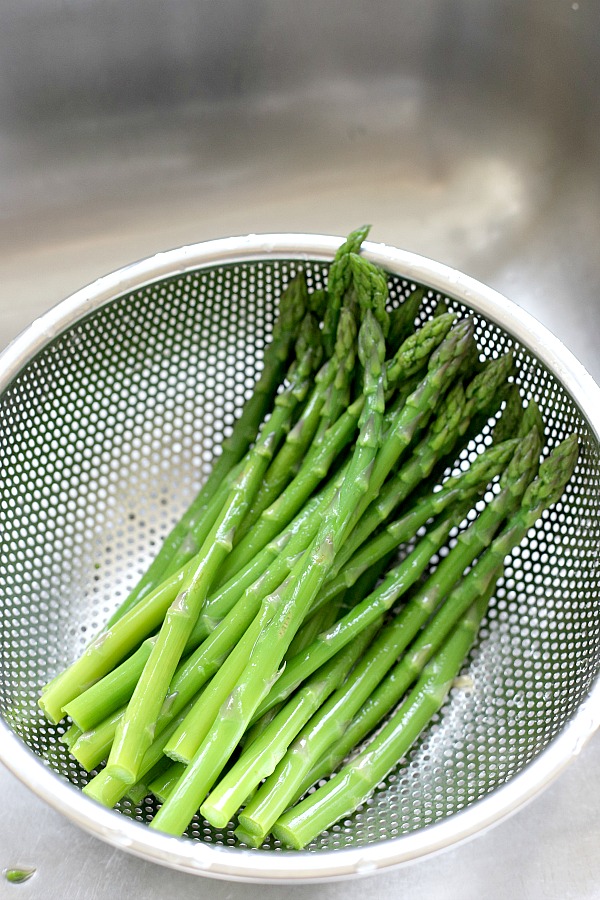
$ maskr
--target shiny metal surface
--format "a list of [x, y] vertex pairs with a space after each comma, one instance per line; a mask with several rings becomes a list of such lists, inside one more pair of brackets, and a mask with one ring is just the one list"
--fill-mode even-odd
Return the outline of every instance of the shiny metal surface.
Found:
[[[169, 247], [226, 234], [284, 230], [342, 233], [365, 219], [374, 222], [373, 238], [439, 259], [486, 281], [535, 315], [565, 342], [598, 381], [600, 322], [600, 225], [599, 8], [590, 2], [444, 2], [302, 3], [230, 0], [221, 4], [187, 2], [107, 4], [94, 0], [37, 2], [6, 0], [0, 33], [0, 344], [4, 344], [45, 309], [85, 283], [130, 261]], [[564, 778], [525, 811], [469, 846], [400, 873], [362, 882], [361, 891], [372, 898], [407, 889], [412, 896], [479, 896], [482, 885], [489, 897], [596, 897], [599, 892], [597, 797], [598, 739]], [[1, 826], [0, 866], [41, 862], [37, 876], [25, 885], [3, 889], [39, 897], [59, 896], [72, 870], [64, 862], [71, 841], [86, 858], [76, 878], [81, 896], [114, 897], [119, 890], [104, 881], [107, 864], [163, 897], [168, 883], [154, 866], [145, 882], [143, 865], [87, 839], [40, 804], [3, 773], [11, 811]], [[328, 897], [347, 895], [348, 886], [311, 889]], [[210, 886], [220, 896], [238, 896], [236, 886]], [[32, 848], [29, 833], [31, 821], [42, 823]], [[169, 873], [185, 897], [187, 878]], [[39, 860], [13, 859], [27, 847]]]

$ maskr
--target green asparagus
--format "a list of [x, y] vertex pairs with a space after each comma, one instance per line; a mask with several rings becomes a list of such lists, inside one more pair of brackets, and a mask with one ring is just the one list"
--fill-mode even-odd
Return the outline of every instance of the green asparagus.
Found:
[[[394, 310], [388, 310], [388, 277], [360, 251], [368, 229], [354, 231], [335, 253], [325, 290], [309, 290], [302, 272], [285, 289], [261, 376], [203, 486], [139, 583], [75, 662], [42, 688], [39, 705], [52, 722], [71, 717], [59, 740], [89, 772], [106, 763], [84, 789], [90, 797], [110, 807], [126, 796], [138, 804], [151, 792], [163, 803], [150, 827], [179, 836], [197, 812], [220, 829], [238, 814], [237, 840], [259, 847], [270, 831], [290, 847], [299, 848], [356, 808], [402, 757], [443, 702], [454, 674], [459, 670], [509, 555], [544, 511], [558, 500], [576, 465], [577, 435], [548, 450], [540, 407], [519, 388], [519, 370], [510, 354], [486, 361], [475, 338], [474, 321], [449, 312], [441, 300], [429, 321], [419, 325], [424, 291], [418, 287]], [[331, 775], [351, 752], [359, 753], [325, 785], [301, 800], [310, 785]], [[389, 721], [365, 749], [359, 747], [386, 716]]]

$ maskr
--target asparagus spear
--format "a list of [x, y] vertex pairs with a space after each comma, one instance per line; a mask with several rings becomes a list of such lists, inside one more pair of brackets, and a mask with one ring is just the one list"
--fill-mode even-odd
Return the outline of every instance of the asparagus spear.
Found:
[[[220, 576], [221, 583], [252, 558], [283, 529], [326, 475], [337, 458], [355, 434], [364, 401], [360, 396], [327, 431], [320, 442], [312, 446], [299, 473], [273, 504], [264, 511], [252, 530], [236, 547], [222, 568]], [[437, 348], [443, 347], [454, 317], [450, 314], [427, 322], [421, 330], [407, 339], [393, 359], [386, 365], [386, 381], [393, 384], [412, 377]], [[440, 376], [432, 378], [427, 397], [423, 399], [422, 419], [426, 420], [432, 411], [428, 404], [433, 405], [452, 377], [454, 369], [448, 372], [440, 362]], [[388, 467], [382, 470], [381, 485], [394, 462], [387, 462]], [[461, 337], [462, 331], [447, 344], [449, 348]], [[396, 421], [402, 414], [404, 400], [396, 413]], [[471, 328], [468, 324], [460, 327], [466, 331]], [[419, 419], [415, 421], [415, 428], [423, 422]], [[437, 363], [433, 362], [432, 369], [437, 372]], [[436, 359], [443, 360], [443, 356], [437, 354]], [[399, 438], [404, 449], [403, 438], [401, 434]], [[393, 460], [393, 450], [388, 456]], [[425, 377], [421, 383], [429, 383]]]
[[155, 764], [138, 782], [128, 787], [126, 796], [135, 806], [140, 806], [145, 798], [153, 793], [151, 786], [152, 782], [164, 776], [167, 771], [173, 764], [167, 757], [163, 756]]
[[[104, 768], [84, 786], [83, 791], [86, 795], [107, 807], [113, 807], [122, 799], [133, 785]], [[165, 728], [160, 737], [156, 738], [144, 756], [139, 772], [139, 780], [144, 778], [163, 757], [163, 751], [164, 745], [187, 712], [185, 707], [175, 719]]]
[[[418, 509], [410, 512], [355, 554], [346, 567], [321, 593], [333, 595], [351, 583], [380, 557], [414, 535], [422, 524], [448, 507], [450, 503], [467, 499], [473, 491], [486, 485], [505, 464], [515, 448], [515, 441], [488, 450], [473, 462], [472, 466], [461, 475], [449, 480], [441, 491], [422, 501]], [[173, 704], [158, 720], [157, 733], [183, 705], [189, 701], [207, 679], [211, 677], [258, 610], [265, 591], [260, 578], [246, 594], [241, 603], [232, 610], [210, 637], [180, 668], [169, 689], [169, 694], [175, 698]], [[389, 574], [380, 591], [388, 608], [423, 572], [431, 557], [443, 544], [455, 519], [451, 519], [429, 534], [402, 565]], [[284, 697], [312, 671], [326, 660], [328, 651], [333, 653], [335, 646], [325, 633], [309, 663], [303, 657], [289, 661], [286, 669], [273, 690], [279, 696]], [[91, 767], [99, 762], [109, 747], [118, 720], [110, 716], [105, 727], [86, 735], [84, 743], [86, 757], [81, 756], [80, 744], [78, 748], [80, 762]], [[198, 736], [207, 733], [205, 704], [194, 709], [194, 715], [205, 722], [203, 731], [190, 720], [171, 741], [169, 750], [189, 760], [199, 743]], [[335, 629], [337, 646], [344, 640], [349, 640], [363, 622], [363, 604], [352, 611]], [[225, 672], [221, 679], [225, 695], [234, 682], [224, 682]], [[271, 703], [265, 698], [254, 719]], [[377, 615], [376, 605], [367, 614]], [[372, 601], [379, 603], [378, 594]]]
[[543, 442], [545, 430], [543, 419], [538, 405], [534, 400], [530, 400], [524, 410], [518, 427], [515, 432], [516, 436], [521, 438], [525, 436], [531, 429], [536, 428]]
[[[290, 802], [290, 806], [297, 802], [312, 785], [331, 775], [353, 750], [359, 746], [362, 742], [398, 704], [412, 681], [406, 678], [404, 663], [406, 656], [401, 656], [399, 660], [370, 696], [341, 736], [318, 760], [308, 771], [305, 778], [299, 783], [296, 794]], [[488, 591], [478, 596], [476, 602], [480, 602], [486, 609], [494, 592], [497, 580], [489, 583]], [[441, 646], [436, 645], [431, 647], [431, 653], [435, 653]], [[428, 660], [423, 658], [421, 669]], [[498, 574], [498, 580], [502, 573], [502, 568]], [[417, 674], [422, 674], [420, 668]]]
[[247, 749], [211, 793], [201, 808], [202, 815], [215, 826], [224, 827], [262, 779], [270, 775], [292, 741], [311, 716], [344, 680], [352, 667], [366, 650], [382, 623], [384, 617], [380, 616], [358, 636], [356, 640], [344, 648], [312, 676], [283, 708], [264, 731]]
[[126, 705], [125, 704], [114, 711], [98, 724], [83, 732], [71, 746], [70, 751], [74, 757], [89, 773], [108, 757], [118, 725], [124, 716]]
[[[408, 645], [462, 572], [488, 544], [507, 513], [519, 502], [533, 475], [539, 452], [539, 440], [536, 432], [532, 432], [526, 442], [519, 447], [501, 479], [501, 491], [467, 530], [460, 535], [455, 546], [440, 564], [424, 586], [399, 613], [388, 629], [388, 644], [365, 658], [349, 680], [312, 719], [275, 771], [254, 797], [239, 819], [245, 832], [265, 835], [278, 816], [295, 796], [307, 773], [328, 747], [337, 740], [398, 656]], [[281, 697], [276, 689], [268, 699], [277, 702]]]
[[160, 585], [133, 607], [110, 629], [101, 633], [90, 644], [79, 659], [63, 672], [61, 676], [50, 683], [39, 699], [39, 704], [48, 719], [56, 724], [63, 716], [63, 707], [108, 672], [160, 625], [168, 608], [177, 595], [179, 590], [188, 583], [193, 573], [194, 563], [190, 563], [165, 583]]
[[[339, 592], [332, 602], [326, 605], [336, 613], [332, 616], [331, 623], [339, 618], [349, 609], [353, 608], [372, 591], [391, 561], [392, 553], [372, 563], [372, 565], [356, 579], [350, 588]], [[319, 614], [325, 607], [321, 607], [314, 616], [310, 616], [292, 641], [284, 657], [284, 661], [290, 659], [298, 652], [310, 644], [320, 632], [328, 627], [328, 622], [322, 621], [322, 627], [318, 629], [318, 621], [314, 622], [314, 631], [311, 635], [307, 628], [307, 639], [305, 644], [297, 641], [307, 625], [313, 626], [313, 620], [319, 620]], [[254, 717], [252, 726], [247, 729], [242, 738], [241, 745], [245, 750], [262, 732], [269, 724], [283, 706], [283, 702], [270, 708], [264, 715], [259, 718]]]
[[[193, 710], [166, 747], [166, 752], [175, 758], [189, 761], [206, 735], [217, 714], [218, 708], [234, 685], [237, 671], [227, 669], [210, 687], [210, 703], [206, 703], [208, 697], [204, 696], [202, 706], [198, 705]], [[408, 359], [413, 361], [419, 356], [415, 343], [411, 342], [407, 355]], [[238, 649], [236, 658], [241, 658], [246, 646], [251, 647], [254, 638], [248, 637], [243, 645]], [[424, 557], [425, 564], [433, 551], [428, 547], [428, 552]], [[413, 579], [418, 576], [416, 566], [411, 575]], [[445, 540], [447, 530], [440, 540]], [[467, 334], [468, 329], [461, 329]]]
[[65, 745], [69, 750], [74, 745], [81, 735], [83, 733], [81, 728], [74, 723], [59, 737], [59, 741]]
[[115, 736], [107, 765], [109, 772], [134, 783], [138, 778], [138, 769], [144, 754], [152, 742], [155, 726], [172, 678], [217, 571], [231, 549], [233, 533], [243, 518], [258, 488], [268, 464], [297, 404], [307, 393], [311, 373], [315, 364], [315, 345], [314, 325], [310, 316], [304, 319], [306, 326], [301, 331], [298, 341], [302, 346], [287, 389], [278, 396], [273, 412], [261, 429], [259, 438], [251, 451], [223, 509], [205, 542], [201, 552], [201, 559], [188, 588], [177, 596], [167, 612], [157, 638]]
[[[412, 455], [383, 486], [380, 492], [356, 524], [349, 537], [336, 557], [333, 571], [338, 572], [358, 550], [381, 523], [385, 521], [416, 487], [422, 483], [449, 444], [453, 444], [455, 431], [460, 427], [463, 421], [466, 399], [460, 382], [447, 395], [442, 408], [422, 440], [418, 444]], [[331, 589], [330, 585], [321, 596], [327, 596]], [[480, 468], [472, 471], [482, 474]], [[474, 474], [478, 484], [479, 475]]]
[[[439, 514], [453, 503], [469, 498], [474, 491], [483, 489], [505, 466], [515, 447], [515, 441], [487, 449], [466, 472], [447, 481], [442, 490], [422, 499], [417, 509], [407, 513], [375, 539], [359, 549], [338, 575], [322, 589], [317, 602], [326, 602], [346, 587], [350, 586], [365, 572], [372, 568], [378, 560], [413, 536], [428, 519]], [[289, 557], [286, 563], [285, 552], [280, 553], [270, 570], [247, 590], [237, 606], [222, 620], [214, 619], [212, 633], [179, 669], [169, 689], [169, 694], [176, 696], [173, 708], [168, 712], [173, 714], [198, 691], [204, 682], [213, 675], [258, 610], [262, 598], [282, 582], [297, 554], [297, 546], [306, 547], [306, 541], [292, 541], [289, 545]], [[135, 660], [135, 656], [69, 705], [69, 712], [78, 719], [85, 728], [91, 728], [102, 720], [101, 712], [107, 715], [128, 699], [124, 687], [134, 686], [139, 676], [139, 669], [125, 678], [128, 669]], [[396, 503], [389, 491], [371, 506], [372, 520], [360, 537], [365, 539], [387, 516]], [[415, 564], [407, 568], [414, 578], [445, 539], [447, 530], [439, 534], [439, 544], [427, 543], [420, 549], [421, 569]], [[278, 682], [281, 688], [294, 683], [294, 661]], [[93, 706], [92, 701], [97, 693], [120, 700], [111, 705]], [[339, 571], [337, 560], [344, 556], [345, 544], [336, 560], [332, 575]], [[396, 480], [401, 487], [407, 485], [398, 472]], [[209, 602], [205, 615], [208, 619], [212, 615]], [[88, 737], [88, 743], [93, 749], [95, 737]], [[138, 652], [149, 653], [143, 644]], [[161, 715], [157, 727], [167, 720]], [[450, 412], [451, 404], [447, 402], [445, 411]], [[447, 414], [438, 420], [448, 422]], [[279, 566], [284, 574], [278, 576]], [[356, 528], [350, 538], [356, 537]]]
[[[196, 695], [200, 689], [218, 670], [259, 611], [264, 593], [260, 578], [245, 595], [244, 599], [224, 617], [209, 636], [193, 654], [180, 665], [169, 687], [168, 700], [163, 706], [156, 722], [155, 735], [160, 736], [165, 728]], [[72, 749], [72, 753], [86, 769], [91, 770], [108, 755], [117, 730], [124, 718], [126, 707], [122, 707], [110, 713], [101, 721], [83, 734]], [[219, 690], [226, 696], [232, 682], [235, 683], [237, 669], [231, 665], [231, 660], [229, 666], [222, 669], [215, 682], [209, 686], [208, 695], [203, 695], [202, 703], [192, 709], [202, 718], [207, 715], [207, 711], [216, 705], [215, 713], [223, 699], [210, 701]], [[242, 667], [253, 638], [249, 636], [246, 643], [237, 649], [235, 658], [238, 662], [238, 667]], [[186, 733], [189, 724], [189, 720], [182, 732]], [[95, 710], [86, 713], [91, 717]]]
[[508, 385], [501, 402], [504, 402], [504, 408], [500, 417], [496, 423], [493, 430], [493, 437], [494, 441], [499, 443], [518, 434], [520, 425], [523, 415], [523, 406], [518, 388], [516, 384], [512, 383]]
[[[475, 491], [483, 488], [508, 461], [508, 456], [516, 450], [516, 442], [507, 442], [482, 455], [466, 473], [453, 479], [439, 492], [433, 494], [416, 508], [403, 516], [366, 544], [349, 560], [339, 574], [326, 585], [322, 592], [326, 598], [347, 587], [379, 558], [386, 555], [416, 534], [421, 527], [433, 516], [438, 515], [454, 504], [454, 511], [434, 530], [426, 535], [403, 562], [389, 572], [379, 589], [323, 633], [304, 651], [288, 661], [283, 673], [257, 710], [256, 717], [287, 696], [313, 671], [362, 627], [363, 615], [373, 615], [372, 607], [384, 602], [387, 608], [399, 599], [425, 570], [431, 558], [444, 544], [451, 528], [459, 524], [470, 507]], [[473, 542], [461, 559], [464, 568], [477, 552], [488, 533], [482, 520], [471, 528], [481, 531], [481, 542]], [[496, 502], [496, 511], [488, 515], [488, 519], [499, 524], [509, 498], [505, 496]], [[445, 568], [454, 578], [449, 562]], [[458, 550], [452, 559], [458, 560]], [[457, 569], [461, 563], [453, 562]], [[463, 542], [468, 543], [466, 534]]]
[[415, 320], [419, 310], [425, 292], [420, 288], [415, 290], [396, 308], [390, 312], [390, 324], [387, 337], [387, 343], [388, 347], [393, 353], [415, 329]]
[[[456, 545], [442, 561], [426, 585], [411, 602], [404, 612], [407, 641], [410, 640], [435, 608], [439, 600], [460, 574], [488, 544], [505, 517], [520, 500], [536, 469], [540, 446], [538, 434], [534, 429], [519, 446], [500, 480], [500, 491], [467, 530], [458, 536]], [[305, 652], [304, 656], [289, 662], [284, 673], [256, 711], [260, 715], [288, 694], [314, 665], [321, 665], [329, 650], [354, 634], [362, 612], [369, 606], [369, 597], [335, 626], [335, 642], [333, 635], [326, 634], [320, 642]], [[373, 596], [373, 602], [377, 603], [390, 592], [394, 602], [406, 588], [415, 582], [409, 579], [421, 552], [421, 543], [406, 560], [388, 574], [383, 583]], [[419, 566], [419, 576], [425, 567]]]
[[97, 725], [108, 715], [128, 702], [156, 641], [156, 634], [144, 641], [135, 653], [114, 669], [64, 706], [64, 711], [82, 731], [87, 731]]
[[[470, 420], [489, 404], [512, 366], [512, 357], [506, 356], [493, 361], [478, 374], [469, 385], [465, 393], [460, 382], [447, 395], [441, 411], [416, 449], [413, 455], [383, 487], [379, 496], [359, 520], [336, 558], [334, 572], [339, 571], [358, 550], [375, 528], [389, 516], [394, 507], [399, 505], [415, 488], [426, 483], [427, 478], [435, 467], [455, 446], [460, 436], [468, 428]], [[318, 602], [326, 602], [339, 588], [335, 580], [330, 579], [328, 584], [321, 594]], [[508, 461], [506, 446], [497, 459], [489, 457], [491, 467], [498, 463], [503, 467], [502, 459]], [[478, 462], [471, 469], [471, 477], [476, 481], [483, 472]], [[436, 479], [425, 490], [418, 499], [419, 504], [435, 486]], [[346, 569], [343, 582], [350, 584], [350, 572]], [[453, 490], [454, 484], [452, 480], [445, 485], [448, 491]]]
[[[348, 679], [313, 717], [291, 746], [277, 767], [239, 815], [239, 821], [247, 842], [257, 845], [261, 843], [279, 816], [297, 797], [316, 761], [321, 759], [324, 748], [330, 747], [334, 750], [343, 742], [354, 716], [368, 705], [374, 690], [381, 681], [385, 684], [391, 676], [385, 677], [403, 646], [401, 620], [398, 615], [382, 632], [375, 644], [366, 654]], [[205, 815], [211, 822], [211, 807], [201, 807]], [[212, 793], [219, 790], [220, 783]]]
[[141, 599], [162, 581], [167, 567], [190, 531], [203, 519], [211, 499], [235, 464], [239, 462], [256, 436], [260, 425], [267, 411], [273, 402], [276, 391], [283, 378], [290, 351], [296, 339], [297, 330], [307, 310], [307, 295], [306, 282], [303, 273], [299, 273], [288, 285], [280, 297], [278, 317], [274, 325], [271, 340], [265, 350], [262, 370], [252, 394], [235, 423], [231, 435], [223, 441], [221, 451], [206, 482], [189, 508], [166, 538], [158, 554], [146, 572], [104, 627], [108, 629]]
[[324, 314], [322, 336], [326, 356], [330, 357], [333, 352], [339, 317], [343, 301], [351, 282], [352, 275], [349, 258], [351, 254], [358, 252], [370, 229], [370, 225], [365, 225], [350, 233], [338, 249], [329, 270], [327, 288], [327, 304]]
[[[490, 590], [502, 569], [507, 554], [518, 545], [543, 511], [559, 499], [574, 470], [578, 453], [578, 437], [573, 435], [556, 447], [540, 468], [539, 475], [526, 490], [520, 508], [452, 595], [412, 649], [410, 656], [399, 665], [403, 668], [402, 676], [396, 678], [399, 694], [403, 685], [418, 669], [431, 653], [431, 645], [438, 647], [445, 638], [443, 646], [427, 664], [416, 686], [402, 706], [372, 744], [322, 788], [282, 816], [274, 828], [275, 835], [289, 845], [298, 848], [306, 845], [312, 838], [358, 806], [385, 776], [412, 744], [431, 717], [441, 705], [478, 628], [479, 622], [486, 608]], [[474, 595], [479, 597], [463, 621], [450, 630]], [[435, 701], [433, 708], [428, 705], [434, 697]], [[473, 636], [468, 639], [469, 629]]]
[[[268, 617], [261, 611], [233, 652], [228, 664], [213, 681], [210, 690], [210, 704], [204, 698], [202, 707], [196, 706], [169, 743], [166, 749], [167, 754], [178, 760], [189, 761], [207, 735], [216, 719], [219, 708], [244, 672], [243, 661], [251, 655], [256, 642], [264, 639], [264, 630], [259, 624], [259, 617], [264, 622], [277, 619], [277, 604], [283, 605], [288, 583], [284, 581], [276, 602], [269, 598], [262, 602]], [[359, 337], [359, 353], [365, 369], [364, 407], [361, 417], [361, 429], [354, 457], [340, 489], [341, 494], [348, 479], [356, 486], [356, 491], [367, 490], [364, 459], [374, 456], [377, 450], [379, 432], [383, 418], [385, 377], [383, 365], [384, 337], [374, 316], [367, 310]], [[327, 552], [317, 570], [327, 574], [326, 561], [332, 551], [326, 547]], [[294, 631], [296, 631], [308, 611], [308, 604], [299, 615]], [[319, 548], [326, 540], [317, 536], [315, 543]], [[282, 657], [294, 635], [292, 633], [282, 651]], [[292, 572], [303, 564], [301, 559]], [[272, 606], [276, 612], [269, 612]], [[334, 518], [330, 512], [329, 519]]]
[[[357, 497], [368, 493], [371, 486], [369, 472], [374, 473], [373, 461], [385, 448], [379, 448], [379, 429], [383, 414], [384, 371], [383, 366], [384, 342], [374, 317], [366, 314], [359, 335], [359, 352], [365, 371], [365, 406], [361, 420], [361, 429], [348, 474], [335, 501], [326, 515], [311, 549], [295, 566], [270, 626], [260, 636], [247, 667], [235, 687], [230, 701], [222, 710], [218, 721], [211, 729], [186, 772], [153, 821], [151, 827], [177, 834], [185, 827], [219, 774], [240, 739], [268, 686], [271, 672], [274, 676], [289, 644], [331, 567], [336, 550], [348, 533]], [[425, 405], [437, 397], [460, 363], [465, 343], [471, 332], [470, 322], [458, 327], [437, 351], [435, 365], [430, 360], [430, 371], [417, 395]], [[419, 406], [413, 394], [394, 428], [396, 456], [387, 453], [379, 471], [383, 481], [401, 450], [409, 444], [417, 426], [432, 413]]]
[[[94, 639], [78, 660], [48, 686], [40, 699], [40, 705], [50, 720], [57, 723], [62, 716], [64, 706], [106, 673], [154, 628], [161, 624], [170, 605], [187, 590], [189, 599], [196, 589], [192, 587], [196, 573], [204, 571], [204, 554], [199, 554], [170, 579], [150, 593], [142, 607], [138, 601], [114, 626], [104, 631]], [[232, 522], [242, 519], [247, 503], [240, 505], [239, 497], [252, 497], [280, 438], [287, 428], [296, 405], [305, 395], [309, 385], [311, 372], [318, 360], [319, 343], [314, 320], [306, 315], [297, 342], [297, 359], [291, 368], [289, 386], [278, 398], [273, 412], [264, 426], [259, 439], [231, 488], [224, 508], [206, 540], [207, 549], [216, 554], [215, 536], [224, 533], [225, 539], [217, 556], [223, 557], [232, 540], [228, 533], [233, 526], [227, 524], [227, 518], [235, 514]]]
[[[321, 494], [309, 501], [302, 515], [297, 518], [286, 534], [282, 535], [262, 552], [258, 559], [214, 596], [208, 600], [188, 640], [185, 652], [194, 651], [179, 667], [169, 688], [169, 695], [176, 696], [173, 705], [162, 711], [157, 723], [157, 733], [215, 672], [258, 610], [262, 599], [278, 588], [290, 571], [299, 554], [305, 550], [318, 528], [319, 512], [337, 490], [337, 479], [333, 479]], [[69, 708], [87, 730], [94, 729], [93, 734], [87, 734], [87, 742], [99, 762], [105, 756], [96, 756], [106, 744], [108, 731], [104, 728], [102, 745], [98, 744], [96, 730], [105, 719], [111, 742], [119, 720], [111, 714], [128, 700], [136, 685], [156, 637], [151, 637], [133, 654], [119, 666], [68, 704]]]
[[153, 827], [173, 833], [181, 833], [219, 774], [242, 736], [255, 709], [277, 669], [293, 637], [311, 604], [333, 560], [335, 545], [347, 528], [356, 495], [368, 489], [368, 473], [379, 446], [381, 426], [383, 418], [385, 381], [384, 365], [385, 339], [375, 318], [368, 310], [364, 317], [359, 334], [359, 354], [364, 370], [364, 407], [361, 417], [359, 435], [348, 473], [322, 524], [310, 550], [296, 565], [284, 586], [268, 627], [259, 633], [248, 663], [232, 691], [231, 698], [210, 730], [184, 775], [153, 821]]
[[557, 447], [541, 466], [538, 478], [527, 489], [519, 509], [469, 573], [450, 596], [395, 668], [369, 699], [338, 743], [318, 761], [299, 788], [299, 796], [311, 785], [335, 769], [351, 749], [359, 743], [398, 702], [431, 653], [436, 650], [470, 602], [479, 596], [491, 596], [496, 582], [502, 573], [505, 557], [518, 545], [541, 514], [559, 498], [572, 473], [577, 457], [577, 437], [573, 436]]
[[385, 338], [388, 334], [390, 321], [386, 307], [388, 296], [387, 278], [383, 270], [361, 257], [356, 252], [350, 252], [348, 258], [356, 299], [362, 309], [375, 317]]
[[343, 306], [340, 313], [333, 355], [324, 364], [316, 375], [314, 389], [298, 420], [288, 434], [284, 443], [267, 470], [252, 506], [236, 534], [236, 544], [248, 533], [261, 514], [281, 493], [297, 472], [305, 454], [322, 423], [332, 424], [349, 404], [351, 379], [354, 369], [357, 329], [356, 312], [353, 306]]
[[149, 785], [149, 790], [161, 803], [165, 801], [180, 778], [185, 770], [185, 764], [178, 762], [172, 762], [168, 757], [164, 757], [168, 767], [159, 775], [152, 779]]
[[483, 601], [473, 608], [426, 667], [416, 686], [399, 710], [367, 749], [360, 754], [325, 785], [282, 815], [273, 827], [273, 832], [284, 844], [300, 850], [317, 835], [364, 802], [409, 749], [437, 711], [441, 708], [476, 636], [485, 607]]
[[[108, 655], [109, 646], [106, 644], [116, 645], [117, 652], [123, 655], [123, 647], [127, 648], [132, 645], [135, 640], [140, 640], [150, 629], [147, 622], [145, 631], [141, 630], [139, 621], [144, 611], [143, 607], [132, 617], [126, 618], [124, 633], [119, 629], [115, 634], [111, 633], [109, 640], [103, 643], [103, 652], [106, 656], [106, 666], [105, 671], [118, 660], [117, 654]], [[193, 569], [189, 566], [179, 573], [179, 581], [170, 585], [171, 590], [164, 593], [158, 592], [157, 599], [162, 600], [162, 604], [155, 604], [150, 611], [155, 614], [150, 620], [150, 625], [157, 625], [164, 614], [165, 609], [177, 593], [177, 589], [181, 586], [182, 572], [185, 576], [184, 584], [188, 583]], [[437, 330], [424, 328], [421, 333], [423, 344], [429, 346], [438, 340], [440, 334], [444, 334], [449, 326], [451, 318], [437, 320]], [[424, 355], [419, 350], [419, 344], [416, 340], [412, 339], [407, 342], [404, 353], [406, 371], [411, 371], [417, 361]], [[139, 676], [141, 662], [145, 657], [145, 648], [143, 648], [134, 659], [130, 660], [127, 664], [130, 668], [130, 679], [129, 684], [133, 685]], [[204, 620], [208, 621], [213, 613], [209, 603]], [[274, 582], [273, 587], [280, 583], [283, 576]], [[46, 695], [43, 700], [46, 704], [51, 697]], [[98, 716], [94, 716], [94, 725], [98, 720]], [[86, 722], [88, 727], [92, 723]], [[401, 359], [398, 355], [396, 360]]]

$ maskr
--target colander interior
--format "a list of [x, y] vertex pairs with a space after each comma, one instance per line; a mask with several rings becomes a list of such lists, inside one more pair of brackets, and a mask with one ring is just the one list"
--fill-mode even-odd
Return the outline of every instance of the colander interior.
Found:
[[[36, 705], [41, 686], [76, 657], [132, 586], [207, 474], [211, 460], [257, 378], [280, 290], [301, 264], [311, 287], [324, 286], [327, 262], [272, 259], [210, 266], [149, 284], [95, 310], [45, 346], [13, 381], [0, 400], [0, 712], [8, 727], [59, 777], [81, 788], [90, 777], [71, 757], [59, 739], [65, 727], [49, 725]], [[316, 852], [367, 845], [401, 836], [442, 820], [479, 801], [520, 772], [554, 739], [586, 698], [599, 667], [600, 625], [598, 548], [600, 536], [600, 471], [598, 443], [574, 399], [527, 349], [494, 324], [477, 315], [477, 340], [482, 355], [491, 358], [513, 348], [521, 392], [539, 402], [547, 428], [547, 450], [576, 430], [581, 438], [579, 466], [563, 497], [540, 521], [509, 559], [470, 659], [444, 708], [408, 756], [354, 815], [334, 826], [307, 848]], [[232, 827], [218, 832], [197, 816], [187, 831], [191, 840], [237, 848]], [[157, 809], [149, 798], [139, 807], [124, 799], [117, 808], [123, 816], [148, 823]], [[415, 286], [408, 278], [390, 275], [390, 302], [396, 306]], [[422, 316], [428, 318], [442, 294], [426, 286]], [[471, 311], [450, 296], [443, 299], [462, 316]], [[268, 841], [259, 853], [279, 852], [277, 841]], [[464, 461], [478, 452], [477, 441], [462, 456]]]

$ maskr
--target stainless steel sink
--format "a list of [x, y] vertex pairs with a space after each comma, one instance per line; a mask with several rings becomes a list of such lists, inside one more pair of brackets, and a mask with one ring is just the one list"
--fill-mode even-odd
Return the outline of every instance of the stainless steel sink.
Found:
[[[340, 234], [365, 221], [373, 222], [372, 238], [447, 262], [502, 291], [550, 327], [600, 381], [600, 4], [591, 0], [369, 0], [305, 0], [300, 4], [281, 0], [127, 0], [3, 0], [0, 31], [0, 349], [40, 313], [78, 287], [115, 268], [156, 251], [212, 237], [250, 232], [303, 231]], [[547, 795], [517, 817], [523, 838], [510, 854], [516, 869], [485, 889], [488, 897], [594, 896], [600, 868], [584, 822], [573, 818], [597, 787], [589, 782], [600, 761], [597, 740], [570, 776], [571, 790]], [[73, 833], [1, 773], [17, 829], [1, 825], [0, 867], [33, 861], [19, 857], [29, 837], [20, 831], [29, 815], [42, 820], [36, 859], [42, 859], [35, 896], [60, 897], [61, 850], [50, 859], [48, 848], [64, 847]], [[460, 870], [474, 854], [467, 849], [388, 878], [390, 889], [407, 888], [412, 896], [470, 896]], [[78, 873], [83, 896], [112, 851], [80, 836], [86, 848], [89, 878]], [[496, 865], [507, 855], [512, 829], [505, 825], [477, 843]], [[550, 814], [571, 823], [571, 831], [547, 828]], [[552, 873], [550, 894], [531, 859]], [[141, 865], [122, 856], [121, 871]]]

